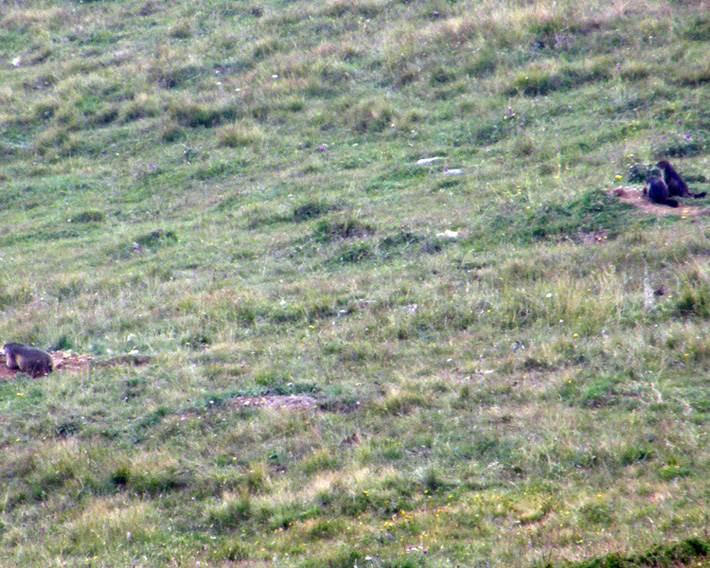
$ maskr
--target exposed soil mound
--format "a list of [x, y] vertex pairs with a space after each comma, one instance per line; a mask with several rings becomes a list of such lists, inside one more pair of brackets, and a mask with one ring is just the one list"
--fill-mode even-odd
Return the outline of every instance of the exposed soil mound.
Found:
[[76, 373], [87, 369], [93, 359], [92, 355], [76, 353], [70, 350], [63, 350], [50, 353], [54, 363], [55, 371], [62, 370]]
[[241, 408], [248, 407], [264, 407], [281, 408], [306, 409], [314, 407], [317, 402], [315, 398], [304, 395], [267, 395], [263, 396], [238, 396], [231, 399], [229, 404], [235, 407]]
[[676, 215], [684, 217], [689, 217], [706, 216], [710, 215], [710, 207], [700, 207], [683, 203], [677, 208], [655, 204], [650, 201], [644, 196], [642, 187], [628, 186], [623, 186], [609, 189], [609, 193], [617, 197], [621, 200], [634, 206], [648, 213], [655, 215]]

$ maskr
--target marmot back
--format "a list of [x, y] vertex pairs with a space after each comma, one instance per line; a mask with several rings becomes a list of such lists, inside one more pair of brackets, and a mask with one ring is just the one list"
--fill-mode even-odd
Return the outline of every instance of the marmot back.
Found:
[[9, 369], [17, 369], [33, 377], [37, 377], [46, 375], [52, 372], [54, 368], [51, 356], [47, 353], [39, 349], [20, 343], [6, 343], [3, 348], [6, 356], [6, 364]]
[[669, 198], [669, 191], [665, 183], [661, 178], [654, 176], [647, 177], [647, 184], [644, 188], [644, 193], [652, 202], [673, 207], [678, 207], [679, 205], [678, 201]]
[[668, 189], [669, 196], [701, 198], [706, 196], [706, 192], [695, 194], [691, 193], [686, 183], [668, 161], [662, 160], [655, 165], [662, 170], [664, 181]]

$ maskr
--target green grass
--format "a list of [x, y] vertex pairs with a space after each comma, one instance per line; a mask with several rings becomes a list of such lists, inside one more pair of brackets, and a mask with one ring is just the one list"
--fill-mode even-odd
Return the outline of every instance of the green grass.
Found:
[[97, 358], [87, 371], [0, 381], [0, 565], [5, 566], [282, 566], [303, 567], [586, 566], [706, 566], [710, 403], [707, 395], [710, 231], [705, 216], [652, 217], [608, 195], [608, 187], [640, 184], [658, 159], [670, 158], [695, 191], [707, 190], [710, 20], [700, 3], [647, 1], [636, 3], [356, 0], [262, 2], [48, 1], [7, 2], [0, 9], [0, 284], [0, 337], [49, 349], [71, 349]]

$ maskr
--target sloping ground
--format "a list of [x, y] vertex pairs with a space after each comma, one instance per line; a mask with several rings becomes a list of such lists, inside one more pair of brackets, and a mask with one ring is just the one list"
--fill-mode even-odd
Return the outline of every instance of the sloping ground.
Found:
[[[231, 566], [303, 568], [488, 566], [522, 568], [590, 559], [589, 566], [690, 566], [707, 562], [704, 549], [668, 554], [672, 541], [704, 534], [710, 474], [707, 325], [710, 302], [709, 238], [702, 218], [641, 214], [602, 188], [639, 180], [618, 175], [631, 163], [683, 158], [681, 171], [693, 183], [705, 175], [710, 117], [707, 10], [692, 2], [611, 3], [396, 0], [205, 2], [26, 0], [1, 7], [0, 156], [3, 335], [67, 347], [86, 353], [121, 353], [134, 348], [160, 354], [157, 362], [135, 371], [136, 359], [93, 360], [84, 373], [0, 380], [0, 480], [0, 566]], [[438, 157], [451, 169], [441, 172], [416, 163]]]

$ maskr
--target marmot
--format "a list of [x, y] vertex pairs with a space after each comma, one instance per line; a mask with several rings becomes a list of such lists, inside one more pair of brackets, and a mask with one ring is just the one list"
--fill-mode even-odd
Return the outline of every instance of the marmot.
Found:
[[644, 188], [643, 194], [655, 203], [672, 207], [678, 207], [679, 205], [678, 201], [673, 199], [669, 199], [669, 189], [660, 177], [652, 176], [647, 178], [647, 184]]
[[52, 372], [54, 368], [51, 356], [47, 353], [39, 349], [20, 343], [6, 343], [3, 348], [6, 356], [6, 364], [9, 369], [17, 369], [33, 377], [37, 377], [46, 375]]
[[694, 194], [690, 192], [687, 185], [681, 177], [675, 170], [668, 161], [662, 160], [655, 165], [662, 170], [665, 183], [667, 187], [669, 196], [701, 198], [706, 196], [707, 192], [703, 192], [698, 194]]

